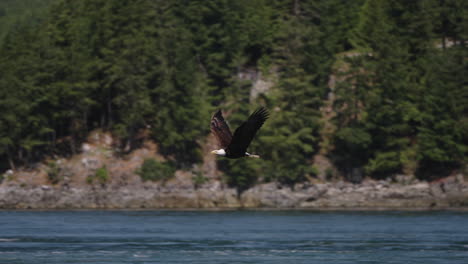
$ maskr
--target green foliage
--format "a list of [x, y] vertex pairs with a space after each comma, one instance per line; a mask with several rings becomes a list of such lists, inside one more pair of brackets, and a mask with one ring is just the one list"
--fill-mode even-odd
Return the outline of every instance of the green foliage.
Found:
[[332, 168], [330, 168], [328, 167], [325, 171], [325, 176], [327, 180], [331, 180], [335, 177], [335, 173]]
[[[339, 129], [335, 136], [336, 148], [334, 152], [335, 160], [345, 161], [344, 167], [364, 167], [369, 174], [383, 176], [402, 171], [410, 174], [430, 171], [430, 167], [442, 166], [449, 170], [455, 164], [462, 164], [467, 150], [466, 135], [461, 128], [466, 112], [462, 106], [466, 104], [466, 82], [461, 72], [462, 67], [466, 72], [466, 63], [461, 60], [467, 51], [463, 44], [447, 50], [444, 43], [441, 50], [436, 48], [435, 39], [446, 41], [446, 35], [450, 30], [442, 32], [439, 23], [446, 23], [443, 18], [436, 20], [429, 14], [445, 16], [448, 9], [458, 14], [453, 8], [458, 4], [446, 4], [435, 1], [366, 1], [361, 10], [359, 22], [353, 33], [352, 42], [358, 50], [366, 52], [360, 56], [347, 59], [347, 70], [341, 75], [345, 80], [337, 89], [337, 99], [335, 105], [337, 113], [335, 121]], [[358, 140], [345, 134], [346, 129], [360, 130], [367, 134], [365, 144], [352, 148], [348, 145]], [[449, 71], [439, 71], [450, 67]]]
[[99, 183], [103, 184], [109, 180], [109, 177], [108, 172], [105, 166], [96, 170], [95, 177]]
[[237, 187], [239, 192], [241, 192], [247, 189], [256, 183], [257, 183], [260, 178], [264, 174], [261, 170], [261, 165], [257, 159], [249, 158], [245, 158], [243, 159], [222, 159], [218, 162], [220, 169], [226, 172], [225, 176], [225, 180], [228, 185], [233, 187]]
[[94, 175], [89, 175], [86, 180], [87, 183], [90, 184], [96, 183], [96, 182], [102, 185], [108, 182], [110, 178], [109, 177], [108, 171], [105, 165], [104, 167], [99, 168], [96, 170]]
[[[30, 164], [52, 154], [73, 154], [92, 129], [105, 129], [118, 136], [125, 146], [137, 147], [142, 130], [147, 130], [157, 142], [161, 153], [174, 163], [150, 164], [170, 175], [177, 168], [189, 168], [202, 161], [201, 147], [209, 131], [209, 117], [216, 107], [231, 113], [227, 118], [234, 129], [260, 104], [271, 110], [271, 116], [250, 147], [249, 152], [261, 155], [261, 160], [220, 161], [219, 166], [225, 174], [228, 183], [243, 189], [259, 181], [278, 181], [292, 184], [316, 175], [311, 158], [318, 153], [329, 155], [341, 171], [365, 171], [370, 175], [382, 177], [398, 172], [417, 173], [421, 178], [432, 169], [449, 170], [465, 164], [468, 150], [467, 85], [467, 1], [461, 0], [362, 0], [294, 1], [238, 0], [189, 1], [185, 0], [106, 0], [84, 1], [64, 0], [18, 1], [5, 0], [0, 5], [0, 169]], [[252, 84], [259, 84], [270, 76], [274, 85], [257, 97], [252, 96]], [[333, 117], [334, 130], [325, 130], [323, 113]], [[332, 109], [323, 103], [328, 96], [333, 103]]]
[[5, 36], [11, 28], [16, 26], [19, 23], [35, 23], [37, 19], [43, 16], [46, 9], [54, 0], [24, 0], [20, 1], [10, 0], [4, 0], [0, 2], [0, 43], [2, 42]]
[[204, 176], [200, 171], [198, 171], [193, 175], [192, 180], [193, 182], [195, 187], [197, 188], [202, 185], [209, 181], [209, 179]]
[[175, 166], [172, 161], [160, 162], [154, 159], [150, 158], [151, 159], [145, 159], [142, 165], [136, 172], [142, 179], [144, 181], [164, 181], [169, 179], [173, 177], [176, 170]]
[[53, 161], [52, 161], [48, 163], [48, 167], [47, 170], [46, 170], [49, 181], [53, 184], [57, 184], [61, 179], [61, 174], [60, 176], [61, 170], [61, 169], [57, 163]]

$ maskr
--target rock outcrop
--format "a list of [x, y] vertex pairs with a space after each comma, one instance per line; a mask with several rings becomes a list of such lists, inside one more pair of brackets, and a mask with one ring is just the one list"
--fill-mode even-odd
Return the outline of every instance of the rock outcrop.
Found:
[[280, 185], [276, 183], [260, 184], [240, 194], [233, 188], [229, 188], [220, 182], [215, 181], [196, 187], [187, 179], [187, 175], [178, 175], [178, 179], [166, 183], [158, 183], [146, 182], [139, 185], [118, 186], [113, 185], [70, 187], [65, 185], [55, 186], [46, 185], [36, 186], [4, 185], [0, 186], [0, 208], [21, 209], [139, 209], [144, 208], [153, 209], [194, 208], [201, 209], [222, 208], [233, 208], [328, 209], [427, 209], [468, 208], [468, 187], [461, 176], [448, 178], [443, 181], [434, 183], [421, 182], [410, 184], [389, 183], [384, 181], [373, 181], [369, 180], [359, 185], [343, 182], [313, 184], [309, 183], [297, 184], [293, 187]]
[[[341, 181], [327, 182], [324, 171], [323, 177], [313, 178], [306, 182], [288, 186], [273, 182], [256, 185], [240, 193], [234, 188], [228, 186], [223, 182], [221, 173], [216, 169], [216, 160], [206, 155], [202, 166], [195, 168], [191, 171], [177, 171], [172, 179], [160, 182], [143, 181], [136, 172], [146, 158], [164, 161], [163, 157], [157, 154], [157, 145], [153, 142], [145, 142], [142, 147], [128, 154], [119, 154], [112, 149], [113, 139], [108, 134], [95, 132], [91, 134], [87, 142], [83, 144], [81, 153], [68, 159], [61, 158], [50, 160], [36, 166], [32, 169], [4, 172], [0, 186], [0, 209], [150, 209], [193, 208], [203, 209], [222, 208], [339, 209], [421, 209], [468, 208], [468, 181], [460, 174], [429, 183], [416, 180], [412, 177], [402, 175], [395, 177], [394, 182], [386, 181], [364, 180], [360, 185]], [[96, 171], [104, 167], [109, 178], [95, 180]], [[197, 172], [202, 175], [203, 181], [196, 181]], [[211, 145], [202, 150], [208, 153]]]

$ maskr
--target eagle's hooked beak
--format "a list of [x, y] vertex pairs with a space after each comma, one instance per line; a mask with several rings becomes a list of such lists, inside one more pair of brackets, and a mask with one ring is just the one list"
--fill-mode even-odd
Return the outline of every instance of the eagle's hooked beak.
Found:
[[216, 154], [217, 152], [218, 151], [214, 150], [210, 152], [213, 154]]

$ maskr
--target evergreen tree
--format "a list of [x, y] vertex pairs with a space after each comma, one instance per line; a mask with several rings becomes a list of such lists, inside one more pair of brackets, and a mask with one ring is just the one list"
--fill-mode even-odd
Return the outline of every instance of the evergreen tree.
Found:
[[[77, 152], [79, 144], [93, 128], [110, 131], [121, 140], [123, 148], [129, 151], [138, 146], [138, 134], [147, 129], [158, 144], [160, 152], [180, 166], [187, 169], [200, 160], [200, 148], [207, 136], [210, 115], [216, 107], [224, 109], [233, 129], [243, 122], [258, 105], [266, 105], [272, 114], [249, 150], [262, 156], [262, 160], [220, 160], [219, 164], [229, 183], [243, 190], [258, 181], [275, 180], [290, 184], [302, 181], [316, 173], [310, 161], [318, 151], [322, 118], [320, 110], [328, 91], [336, 96], [333, 107], [336, 114], [333, 120], [337, 130], [326, 138], [333, 138], [330, 156], [347, 177], [362, 169], [371, 176], [386, 177], [397, 173], [416, 174], [424, 179], [448, 173], [466, 163], [468, 145], [466, 77], [467, 37], [467, 1], [459, 0], [366, 0], [352, 1], [244, 0], [236, 1], [90, 0], [74, 1], [70, 0], [8, 1], [0, 5], [0, 168], [25, 165], [53, 154], [66, 155]], [[261, 76], [275, 81], [274, 86], [259, 96], [252, 96], [252, 85]], [[327, 86], [332, 73], [338, 82], [333, 92]]]

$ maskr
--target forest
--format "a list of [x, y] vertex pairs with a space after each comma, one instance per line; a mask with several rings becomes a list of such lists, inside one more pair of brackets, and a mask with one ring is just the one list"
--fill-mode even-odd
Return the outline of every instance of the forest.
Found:
[[[247, 159], [231, 160], [219, 159], [218, 166], [225, 174], [230, 184], [243, 187], [259, 181], [301, 182], [317, 174], [312, 158], [318, 154], [327, 157], [347, 180], [359, 182], [359, 174], [382, 179], [397, 174], [413, 175], [424, 180], [431, 180], [459, 170], [467, 170], [468, 132], [468, 0], [269, 0], [19, 0], [0, 1], [0, 171], [29, 166], [47, 157], [72, 155], [80, 151], [79, 147], [90, 131], [98, 129], [109, 131], [121, 140], [119, 148], [128, 151], [139, 147], [142, 130], [146, 130], [159, 147], [160, 152], [179, 169], [189, 169], [202, 162], [202, 146], [207, 140], [211, 115], [218, 109], [224, 110], [233, 130], [257, 107], [266, 106], [272, 115], [250, 146], [250, 151], [262, 155], [262, 161]], [[258, 80], [269, 80], [269, 88], [252, 94], [253, 83]], [[336, 177], [331, 170], [328, 177]]]

